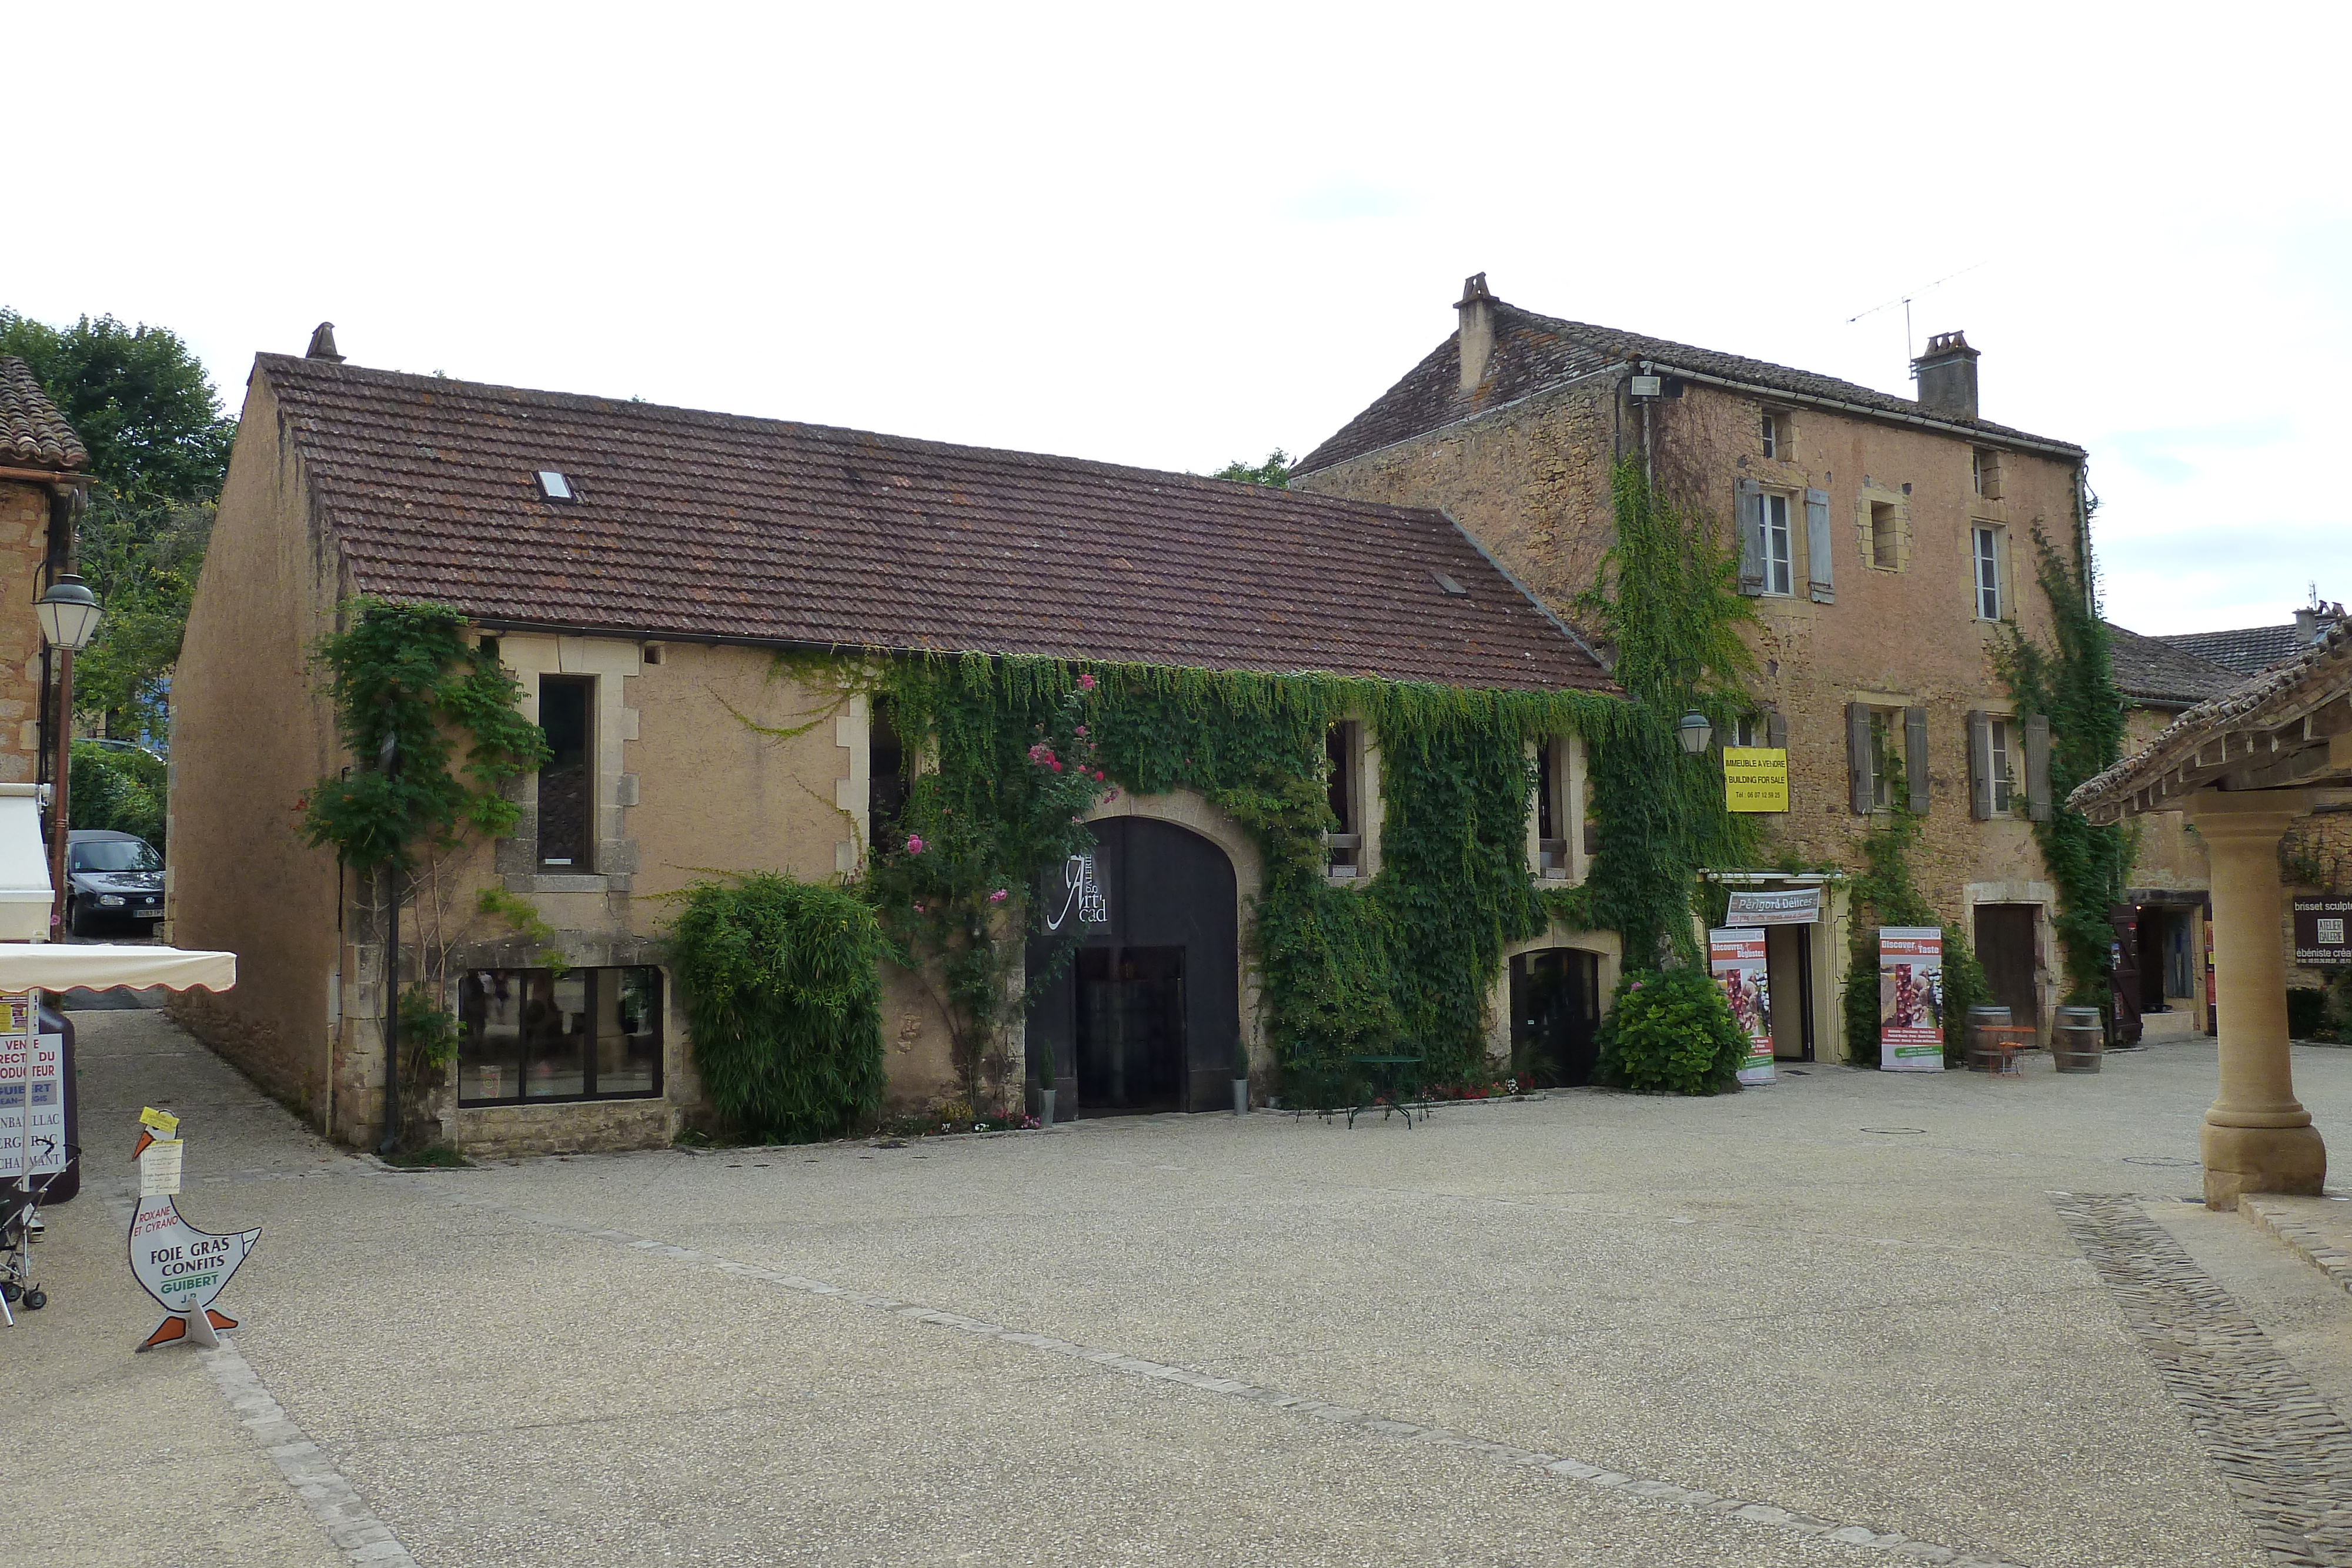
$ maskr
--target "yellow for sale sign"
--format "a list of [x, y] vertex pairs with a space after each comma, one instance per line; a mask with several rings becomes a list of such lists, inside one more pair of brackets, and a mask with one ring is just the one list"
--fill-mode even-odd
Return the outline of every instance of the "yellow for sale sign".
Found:
[[1725, 747], [1724, 754], [1727, 810], [1734, 812], [1786, 812], [1790, 810], [1788, 755], [1784, 747]]

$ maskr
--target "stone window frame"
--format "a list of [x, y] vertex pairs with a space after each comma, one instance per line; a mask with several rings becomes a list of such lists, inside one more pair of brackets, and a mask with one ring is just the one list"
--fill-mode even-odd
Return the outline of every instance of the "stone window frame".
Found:
[[[462, 1091], [466, 1030], [460, 1018], [457, 1061], [454, 1062], [450, 1082], [455, 1103], [460, 1111], [667, 1100], [670, 1066], [668, 1056], [676, 1033], [670, 1015], [675, 986], [667, 968], [651, 961], [633, 964], [602, 964], [571, 967], [566, 973], [583, 976], [590, 988], [590, 1013], [602, 1011], [596, 990], [627, 970], [639, 969], [655, 976], [656, 996], [652, 1015], [655, 1033], [654, 1082], [649, 1089], [591, 1092], [560, 1096], [527, 1097], [520, 1092], [524, 1084], [519, 1078], [515, 1095], [466, 1098]], [[526, 975], [552, 974], [546, 965], [478, 964], [458, 967], [451, 975], [449, 1003], [460, 1009], [464, 983], [469, 975], [487, 973]], [[597, 1052], [591, 1022], [591, 1036], [583, 1047], [583, 1081], [593, 1077]]]
[[[1879, 486], [1866, 476], [1857, 497], [1855, 514], [1859, 550], [1865, 570], [1885, 573], [1901, 574], [1909, 569], [1914, 539], [1909, 497], [1898, 489]], [[1876, 507], [1888, 507], [1887, 519], [1893, 533], [1894, 564], [1881, 565], [1876, 548]]]
[[[1969, 526], [1970, 601], [1972, 620], [1980, 624], [1996, 624], [2007, 617], [2013, 603], [2011, 589], [2011, 552], [2006, 524], [1997, 519], [1972, 516]], [[1991, 536], [1992, 549], [1990, 561], [1992, 579], [1990, 586], [1994, 601], [1993, 614], [1986, 615], [1984, 601], [1988, 585], [1984, 580], [1986, 559], [1982, 550], [1986, 535]]]
[[[1546, 887], [1570, 887], [1583, 884], [1589, 875], [1591, 857], [1583, 831], [1588, 802], [1588, 756], [1583, 737], [1571, 730], [1528, 740], [1525, 756], [1536, 782], [1531, 788], [1527, 830], [1527, 862], [1531, 874]], [[1550, 869], [1544, 866], [1541, 821], [1535, 791], [1544, 787], [1539, 766], [1540, 748], [1547, 746], [1559, 747], [1550, 782], [1555, 826], [1568, 830], [1553, 841], [1563, 843], [1564, 852]]]
[[1798, 428], [1794, 411], [1787, 406], [1767, 403], [1759, 405], [1757, 423], [1759, 449], [1764, 460], [1794, 465], [1798, 456]]
[[594, 677], [591, 727], [593, 754], [593, 872], [568, 873], [544, 873], [538, 864], [538, 781], [535, 774], [518, 781], [515, 799], [523, 810], [513, 836], [497, 841], [494, 861], [509, 892], [525, 895], [558, 893], [628, 894], [637, 867], [637, 846], [627, 831], [627, 812], [640, 803], [639, 777], [626, 769], [627, 747], [638, 742], [639, 715], [625, 684], [642, 673], [642, 649], [637, 641], [500, 630], [484, 634], [497, 643], [500, 664], [523, 684], [518, 709], [532, 724], [539, 720], [539, 677], [549, 674]]

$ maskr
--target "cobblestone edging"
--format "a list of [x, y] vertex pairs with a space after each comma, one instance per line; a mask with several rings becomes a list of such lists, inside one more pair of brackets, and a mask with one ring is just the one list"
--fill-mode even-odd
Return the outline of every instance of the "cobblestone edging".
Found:
[[1682, 1487], [1557, 1454], [1525, 1449], [1424, 1425], [1036, 1333], [961, 1314], [853, 1290], [567, 1217], [513, 1207], [482, 1196], [437, 1189], [433, 1195], [452, 1204], [486, 1209], [523, 1222], [611, 1243], [688, 1267], [704, 1269], [1045, 1353], [1087, 1360], [1112, 1371], [1215, 1394], [1375, 1434], [1398, 1441], [1458, 1449], [1596, 1490], [1611, 1490], [1659, 1504], [1729, 1517], [1806, 1537], [1828, 1540], [1885, 1553], [1895, 1560], [1970, 1568], [2021, 1568], [2004, 1558], [1978, 1555], [1856, 1522], [1826, 1520], [1765, 1503]]
[[2274, 1563], [2307, 1568], [2352, 1568], [2352, 1430], [2272, 1346], [2262, 1331], [2144, 1210], [2144, 1200], [2129, 1195], [2053, 1195], [2053, 1199], [2073, 1239], [2106, 1285], [2151, 1362]]
[[[413, 1557], [370, 1507], [332, 1460], [286, 1412], [236, 1347], [232, 1337], [223, 1336], [218, 1347], [195, 1352], [215, 1385], [332, 1543], [355, 1568], [418, 1568]], [[107, 1196], [110, 1207], [127, 1230], [135, 1207], [127, 1183]]]
[[2262, 1197], [2241, 1196], [2238, 1211], [2259, 1228], [2267, 1231], [2345, 1291], [2352, 1293], [2352, 1257], [2331, 1245], [2322, 1232], [2300, 1223], [2290, 1207]]

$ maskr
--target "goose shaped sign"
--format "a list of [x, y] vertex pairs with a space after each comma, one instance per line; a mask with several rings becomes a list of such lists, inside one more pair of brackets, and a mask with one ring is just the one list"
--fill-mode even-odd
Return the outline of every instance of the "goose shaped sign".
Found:
[[142, 1287], [165, 1309], [166, 1317], [137, 1349], [142, 1353], [183, 1338], [200, 1346], [218, 1343], [215, 1330], [236, 1327], [236, 1321], [210, 1307], [257, 1241], [260, 1229], [224, 1234], [205, 1233], [189, 1225], [177, 1210], [184, 1146], [178, 1135], [178, 1117], [149, 1107], [141, 1113], [142, 1129], [133, 1154], [141, 1166], [141, 1192], [128, 1233], [129, 1261]]

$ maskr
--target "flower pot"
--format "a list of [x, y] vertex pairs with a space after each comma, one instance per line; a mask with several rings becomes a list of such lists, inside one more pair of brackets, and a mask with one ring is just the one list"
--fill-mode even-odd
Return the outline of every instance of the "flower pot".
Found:
[[1039, 1102], [1038, 1121], [1041, 1127], [1049, 1128], [1054, 1125], [1055, 1114], [1055, 1089], [1046, 1088], [1038, 1091]]
[[1241, 1115], [1249, 1113], [1249, 1079], [1243, 1077], [1232, 1080], [1234, 1114]]

